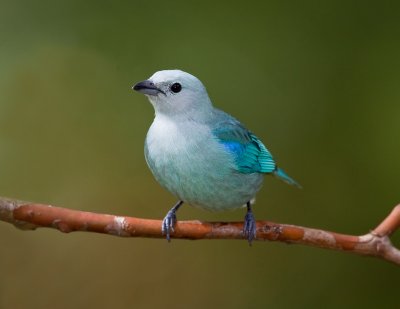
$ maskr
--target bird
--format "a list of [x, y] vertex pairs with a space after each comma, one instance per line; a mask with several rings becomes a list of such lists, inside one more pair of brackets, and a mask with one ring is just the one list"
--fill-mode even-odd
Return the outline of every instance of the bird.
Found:
[[234, 117], [214, 107], [202, 82], [196, 77], [180, 69], [156, 71], [149, 79], [136, 83], [132, 89], [147, 96], [155, 111], [155, 117], [147, 133], [144, 148], [146, 162], [158, 183], [178, 198], [178, 202], [169, 210], [162, 222], [161, 231], [169, 242], [177, 220], [176, 212], [185, 203], [208, 211], [223, 211], [242, 207], [247, 209], [243, 226], [243, 236], [251, 244], [256, 237], [256, 223], [252, 208], [256, 193], [260, 190], [265, 175], [272, 175], [291, 185], [302, 187], [278, 167], [272, 155], [259, 138]]

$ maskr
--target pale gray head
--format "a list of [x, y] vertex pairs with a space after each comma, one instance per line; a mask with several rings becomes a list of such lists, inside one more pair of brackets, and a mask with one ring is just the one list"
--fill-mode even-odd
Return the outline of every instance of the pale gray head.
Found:
[[163, 70], [155, 73], [147, 80], [138, 83], [133, 86], [133, 89], [146, 95], [154, 107], [156, 114], [163, 114], [171, 117], [176, 116], [186, 116], [194, 118], [198, 115], [206, 113], [212, 109], [212, 106], [206, 90], [201, 81], [194, 76], [181, 70]]

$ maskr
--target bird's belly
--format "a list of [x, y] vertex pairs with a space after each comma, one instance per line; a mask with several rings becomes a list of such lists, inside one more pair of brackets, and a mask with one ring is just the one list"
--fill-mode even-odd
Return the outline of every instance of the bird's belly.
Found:
[[203, 142], [201, 140], [192, 145], [187, 144], [183, 146], [176, 144], [172, 147], [167, 147], [146, 145], [146, 159], [151, 170], [158, 182], [177, 197], [185, 202], [194, 206], [209, 210], [221, 210], [232, 209], [240, 207], [252, 199], [260, 188], [264, 177], [260, 173], [248, 174], [241, 173], [235, 170], [233, 160], [225, 150], [214, 140]]

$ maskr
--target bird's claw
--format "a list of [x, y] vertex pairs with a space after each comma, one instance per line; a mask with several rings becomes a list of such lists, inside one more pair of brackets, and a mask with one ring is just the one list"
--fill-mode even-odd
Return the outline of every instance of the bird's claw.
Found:
[[165, 235], [169, 243], [170, 240], [170, 234], [174, 232], [174, 227], [176, 223], [177, 220], [176, 213], [175, 209], [171, 209], [167, 214], [163, 220], [162, 223], [162, 234]]
[[244, 223], [243, 232], [245, 239], [246, 237], [248, 241], [250, 246], [251, 246], [252, 242], [256, 237], [256, 222], [253, 213], [249, 210], [246, 215], [244, 219]]

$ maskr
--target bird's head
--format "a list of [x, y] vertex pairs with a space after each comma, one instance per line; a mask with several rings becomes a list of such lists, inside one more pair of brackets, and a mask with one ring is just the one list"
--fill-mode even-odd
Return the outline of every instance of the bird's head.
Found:
[[177, 116], [175, 117], [184, 116], [194, 118], [211, 110], [212, 106], [205, 88], [199, 79], [190, 74], [180, 70], [163, 70], [155, 73], [148, 79], [134, 85], [133, 89], [147, 96], [155, 110], [156, 114], [162, 114], [170, 117]]

